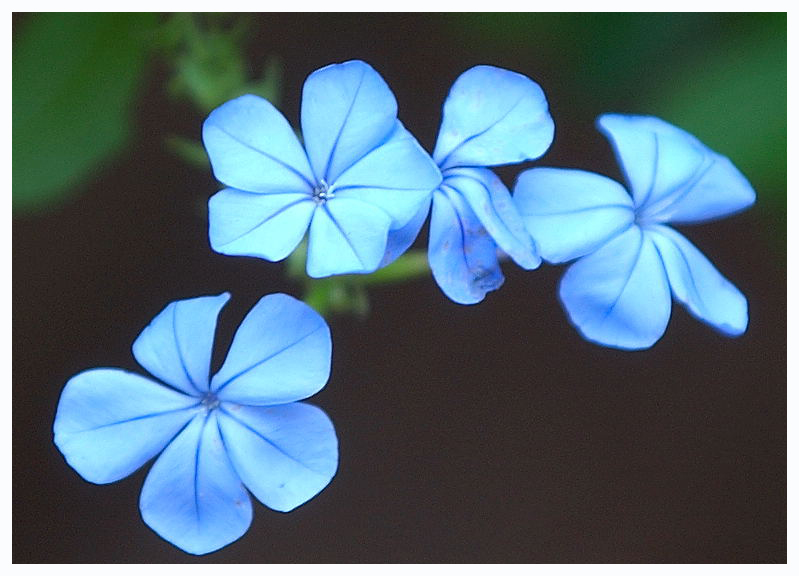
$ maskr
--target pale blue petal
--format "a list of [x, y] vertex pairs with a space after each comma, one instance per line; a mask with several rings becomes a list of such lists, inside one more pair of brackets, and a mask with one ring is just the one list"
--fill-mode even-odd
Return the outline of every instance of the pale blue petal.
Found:
[[720, 274], [707, 258], [690, 242], [679, 233], [668, 227], [659, 225], [647, 229], [663, 260], [674, 297], [685, 305], [694, 316], [730, 336], [737, 336], [745, 332], [748, 322], [748, 308], [746, 298], [736, 287]]
[[598, 174], [579, 170], [548, 168], [534, 168], [524, 172], [519, 176], [514, 192], [514, 201], [529, 232], [533, 237], [540, 253], [548, 262], [559, 263], [574, 259], [594, 251], [616, 235], [630, 227], [635, 218], [631, 197], [619, 183]]
[[133, 344], [133, 354], [140, 365], [162, 381], [188, 394], [201, 395], [208, 390], [210, 364], [218, 315], [230, 297], [227, 292], [216, 296], [207, 296], [172, 302], [159, 313], [141, 333]]
[[316, 178], [331, 183], [343, 172], [386, 139], [394, 128], [397, 112], [396, 100], [386, 83], [372, 67], [361, 61], [350, 61], [343, 63], [330, 65], [316, 71], [307, 78], [303, 89], [301, 111], [301, 122], [305, 145]]
[[293, 403], [287, 405], [267, 407], [233, 406], [223, 405], [219, 418], [223, 439], [236, 471], [249, 491], [265, 505], [275, 510], [287, 512], [308, 501], [326, 487], [336, 472], [338, 463], [338, 444], [333, 424], [321, 409], [304, 403]]
[[315, 212], [310, 228], [306, 269], [308, 275], [315, 278], [338, 274], [357, 273], [370, 273], [377, 269], [385, 252], [388, 233], [392, 223], [391, 217], [377, 206], [349, 198], [337, 197], [328, 201]]
[[545, 96], [539, 85], [523, 75], [496, 67], [481, 65], [467, 70], [453, 84], [443, 108], [443, 117], [433, 157], [443, 170], [455, 166], [491, 166], [520, 162], [537, 158], [544, 154], [553, 140], [554, 126]]
[[435, 280], [444, 293], [452, 300], [461, 304], [474, 304], [482, 301], [488, 292], [498, 289], [504, 281], [504, 277], [500, 269], [497, 256], [497, 246], [463, 198], [458, 194], [439, 190], [434, 193], [430, 227], [430, 239], [428, 249], [428, 259]]
[[500, 179], [491, 170], [479, 168], [455, 168], [446, 171], [445, 185], [456, 190], [465, 198], [472, 210], [500, 249], [513, 259], [520, 266], [528, 270], [537, 268], [541, 262], [531, 235], [527, 231], [507, 189]]
[[611, 140], [623, 169], [629, 179], [640, 220], [648, 222], [700, 222], [737, 212], [751, 205], [755, 199], [755, 193], [748, 181], [727, 158], [714, 152], [689, 133], [654, 117], [611, 115], [599, 117], [598, 127]]
[[755, 202], [755, 191], [740, 171], [725, 157], [714, 154], [709, 155], [705, 164], [692, 179], [657, 203], [650, 204], [642, 213], [641, 218], [656, 222], [693, 223], [701, 222], [729, 215], [745, 209]]
[[560, 285], [560, 297], [572, 322], [586, 339], [606, 346], [627, 349], [642, 349], [650, 347], [663, 335], [670, 317], [671, 307], [671, 294], [662, 261], [652, 241], [637, 226], [633, 226], [594, 252], [580, 259], [566, 271]]
[[386, 266], [391, 263], [404, 253], [413, 243], [416, 239], [427, 217], [430, 210], [432, 194], [420, 208], [411, 220], [404, 227], [394, 230], [390, 230], [388, 235], [385, 252], [379, 268]]
[[597, 126], [611, 141], [622, 169], [628, 179], [637, 211], [645, 210], [648, 205], [659, 201], [691, 179], [704, 164], [706, 155], [702, 145], [693, 137], [654, 117], [607, 114], [598, 118]]
[[253, 95], [244, 95], [220, 106], [211, 113], [203, 125], [203, 141], [209, 156], [215, 177], [227, 186], [251, 192], [310, 192], [313, 187], [313, 177], [307, 157], [294, 132], [284, 117], [268, 101]]
[[306, 233], [316, 205], [309, 193], [289, 193], [255, 194], [228, 188], [222, 190], [209, 199], [209, 239], [213, 249], [221, 254], [258, 257], [273, 261], [283, 260], [295, 249]]
[[322, 317], [307, 305], [285, 294], [272, 294], [262, 298], [246, 316], [236, 333], [223, 366], [213, 378], [212, 387], [222, 400], [253, 405], [265, 405], [282, 404], [306, 398], [314, 394], [324, 386], [329, 376], [332, 346], [329, 329]]
[[339, 198], [351, 198], [377, 206], [392, 217], [392, 228], [400, 228], [407, 224], [416, 214], [422, 205], [428, 202], [433, 190], [441, 183], [442, 176], [436, 164], [401, 123], [397, 122], [393, 134], [386, 142], [365, 155], [337, 178], [333, 186], [334, 195]]
[[128, 476], [161, 451], [189, 420], [196, 411], [199, 401], [138, 375], [117, 369], [94, 369], [77, 374], [67, 383], [60, 397], [54, 424], [54, 441], [70, 465], [87, 481], [99, 484], [109, 483]]
[[239, 539], [248, 530], [252, 517], [252, 508], [249, 496], [232, 466], [221, 438], [216, 413], [199, 414], [164, 451], [154, 464], [144, 483], [140, 498], [140, 510], [144, 521], [163, 538], [186, 552], [197, 555], [210, 553]]

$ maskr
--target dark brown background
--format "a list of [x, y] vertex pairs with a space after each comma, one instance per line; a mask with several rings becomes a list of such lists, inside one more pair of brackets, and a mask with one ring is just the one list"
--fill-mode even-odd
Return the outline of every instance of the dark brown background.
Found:
[[[239, 541], [199, 562], [786, 562], [786, 281], [784, 260], [773, 255], [768, 215], [758, 207], [732, 218], [683, 230], [750, 299], [750, 330], [739, 339], [726, 339], [675, 306], [668, 332], [653, 349], [631, 354], [584, 343], [567, 321], [555, 294], [563, 269], [547, 266], [530, 273], [506, 265], [506, 285], [479, 305], [465, 308], [447, 300], [430, 278], [372, 292], [372, 314], [365, 320], [334, 318], [330, 321], [334, 341], [333, 370], [328, 386], [310, 401], [325, 409], [336, 425], [341, 451], [339, 473], [319, 496], [290, 514], [276, 513], [256, 503], [252, 528]], [[136, 502], [146, 469], [113, 485], [95, 486], [82, 481], [52, 445], [51, 426], [61, 387], [75, 373], [99, 365], [138, 370], [129, 349], [138, 332], [171, 300], [228, 291], [234, 296], [221, 317], [216, 354], [217, 367], [239, 321], [262, 294], [281, 291], [298, 295], [298, 287], [283, 279], [281, 264], [214, 254], [208, 246], [205, 202], [217, 187], [207, 172], [191, 169], [164, 149], [163, 138], [173, 132], [199, 138], [201, 119], [190, 108], [170, 101], [165, 94], [165, 67], [154, 67], [137, 109], [137, 137], [131, 149], [62, 208], [44, 215], [13, 219], [13, 553], [15, 562], [181, 562], [197, 560], [164, 542], [141, 521]], [[574, 88], [562, 81], [558, 61], [513, 49], [482, 51], [467, 39], [445, 36], [437, 15], [276, 15], [259, 17], [250, 55], [254, 63], [279, 53], [286, 67], [282, 110], [296, 123], [302, 80], [313, 70], [331, 62], [361, 57], [378, 69], [398, 96], [401, 119], [426, 147], [433, 148], [441, 103], [457, 74], [478, 63], [502, 65], [530, 75], [546, 89], [557, 128], [556, 144], [538, 165], [577, 166], [620, 177], [608, 145], [593, 127], [593, 118], [608, 109], [575, 106]], [[624, 95], [607, 106], [625, 111]], [[511, 185], [518, 168], [500, 172]]]

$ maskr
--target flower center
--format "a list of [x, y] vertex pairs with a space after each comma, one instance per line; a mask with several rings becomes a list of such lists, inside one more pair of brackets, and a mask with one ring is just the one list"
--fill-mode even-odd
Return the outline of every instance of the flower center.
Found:
[[334, 194], [330, 189], [330, 188], [326, 181], [323, 179], [321, 179], [314, 188], [312, 193], [312, 197], [315, 203], [318, 205], [324, 204], [327, 200], [333, 198]]
[[210, 412], [218, 407], [220, 403], [220, 401], [216, 394], [212, 392], [208, 392], [202, 397], [201, 403], [206, 412]]

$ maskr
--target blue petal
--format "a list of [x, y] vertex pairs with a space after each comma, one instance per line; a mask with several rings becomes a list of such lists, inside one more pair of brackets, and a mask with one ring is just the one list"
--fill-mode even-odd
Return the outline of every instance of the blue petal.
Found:
[[498, 289], [504, 281], [504, 277], [500, 269], [497, 256], [497, 246], [464, 199], [456, 192], [444, 189], [434, 192], [430, 228], [430, 239], [428, 249], [428, 259], [435, 280], [444, 293], [452, 300], [461, 304], [473, 304], [482, 301], [488, 292]]
[[404, 226], [398, 229], [389, 231], [384, 255], [379, 266], [381, 268], [391, 263], [404, 253], [413, 243], [416, 239], [429, 213], [431, 204], [432, 197], [431, 195], [419, 209], [412, 219]]
[[198, 415], [166, 449], [156, 461], [145, 480], [140, 497], [140, 510], [144, 521], [163, 538], [186, 552], [197, 555], [212, 552], [240, 538], [248, 530], [252, 517], [251, 501], [227, 455], [220, 435], [216, 412]]
[[308, 275], [315, 278], [337, 274], [358, 273], [370, 273], [377, 269], [385, 252], [388, 233], [392, 223], [391, 217], [377, 206], [349, 198], [337, 197], [328, 201], [314, 213], [309, 234], [308, 255], [306, 267]]
[[190, 419], [199, 403], [197, 399], [174, 391], [141, 376], [116, 369], [94, 369], [77, 374], [65, 386], [58, 405], [54, 426], [54, 441], [70, 465], [87, 481], [99, 484], [109, 483], [128, 476], [161, 451]]
[[251, 405], [270, 405], [287, 403], [306, 398], [314, 394], [324, 386], [329, 376], [332, 344], [329, 329], [322, 317], [307, 305], [285, 294], [272, 294], [262, 298], [247, 315], [238, 329], [222, 368], [212, 379], [212, 387], [222, 400]]
[[446, 171], [445, 185], [456, 190], [465, 198], [474, 213], [498, 246], [520, 266], [528, 270], [537, 268], [541, 262], [532, 238], [526, 229], [507, 189], [500, 179], [491, 170], [476, 168], [455, 168]]
[[647, 229], [662, 258], [674, 297], [685, 305], [695, 317], [713, 326], [725, 334], [731, 336], [737, 336], [745, 332], [748, 322], [748, 308], [746, 298], [736, 287], [720, 274], [707, 258], [691, 243], [677, 232], [667, 226], [654, 226]]
[[203, 140], [210, 159], [215, 177], [227, 186], [251, 192], [310, 192], [313, 187], [313, 177], [307, 157], [294, 132], [284, 117], [268, 101], [253, 95], [244, 95], [220, 106], [211, 113], [203, 125]]
[[212, 248], [217, 252], [228, 255], [252, 256], [274, 261], [282, 260], [295, 249], [306, 233], [316, 206], [310, 195], [303, 193], [287, 193], [255, 194], [228, 188], [222, 190], [209, 199], [209, 237]]
[[300, 403], [269, 407], [223, 406], [219, 419], [223, 438], [234, 467], [250, 492], [264, 504], [275, 510], [287, 512], [310, 500], [326, 486], [335, 474], [338, 463], [338, 444], [333, 424], [324, 412], [315, 406]]
[[316, 71], [307, 78], [303, 90], [301, 110], [301, 122], [305, 145], [316, 178], [331, 183], [343, 172], [386, 139], [394, 128], [397, 112], [396, 100], [386, 83], [374, 69], [362, 61], [351, 61], [339, 64], [333, 64]]
[[640, 220], [650, 222], [700, 222], [737, 212], [751, 205], [755, 199], [755, 193], [748, 181], [727, 158], [712, 151], [690, 134], [657, 118], [637, 116], [605, 115], [598, 119], [599, 128], [611, 140], [621, 164], [630, 182]]
[[671, 308], [671, 296], [665, 271], [658, 252], [651, 239], [636, 226], [632, 226], [596, 251], [580, 259], [567, 270], [560, 284], [560, 296], [572, 322], [586, 339], [608, 346], [625, 349], [641, 349], [650, 347], [663, 335], [669, 320]]
[[231, 296], [227, 292], [216, 296], [207, 296], [173, 302], [166, 306], [141, 333], [133, 344], [133, 353], [139, 364], [159, 379], [188, 394], [200, 395], [208, 390], [208, 378], [217, 320], [217, 316]]
[[469, 69], [458, 78], [452, 87], [443, 108], [443, 118], [433, 158], [443, 170], [455, 166], [490, 166], [520, 162], [537, 158], [545, 153], [553, 140], [554, 126], [543, 91], [535, 82], [520, 74], [499, 68], [483, 65]]
[[535, 168], [524, 172], [519, 176], [514, 193], [514, 201], [529, 232], [533, 237], [541, 255], [549, 262], [558, 263], [574, 259], [594, 251], [616, 235], [630, 227], [635, 217], [631, 198], [624, 188], [616, 182], [601, 175], [585, 171], [550, 168]]
[[442, 177], [438, 167], [401, 123], [397, 122], [395, 130], [386, 142], [365, 155], [337, 178], [333, 190], [337, 198], [351, 198], [377, 206], [392, 217], [392, 228], [401, 228], [414, 217], [422, 205], [428, 202], [433, 190], [441, 183]]

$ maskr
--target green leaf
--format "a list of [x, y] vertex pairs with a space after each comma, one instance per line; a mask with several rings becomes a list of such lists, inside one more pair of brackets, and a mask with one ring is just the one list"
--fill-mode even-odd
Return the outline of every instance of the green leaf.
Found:
[[12, 100], [13, 210], [18, 211], [51, 207], [79, 189], [79, 184], [96, 173], [99, 165], [110, 160], [123, 149], [131, 134], [132, 105], [143, 73], [148, 42], [157, 17], [151, 14], [46, 13], [28, 15], [21, 23], [13, 44]]

